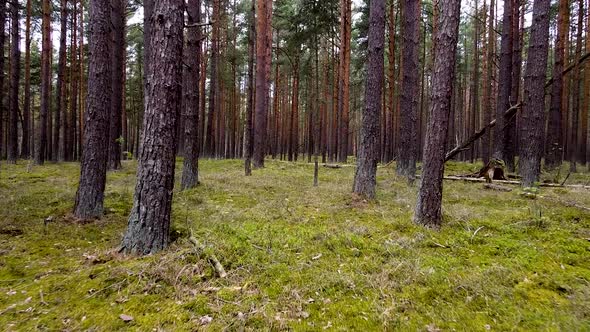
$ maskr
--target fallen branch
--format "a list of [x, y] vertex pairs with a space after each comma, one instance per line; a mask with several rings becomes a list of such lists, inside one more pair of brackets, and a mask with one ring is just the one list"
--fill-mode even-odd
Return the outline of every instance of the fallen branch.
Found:
[[[590, 190], [590, 186], [582, 185], [563, 185], [551, 183], [540, 183], [538, 187], [558, 188], [562, 188], [583, 189]], [[460, 181], [478, 183], [484, 183], [487, 181], [483, 178], [464, 177], [454, 176], [446, 176], [442, 179], [452, 181]], [[523, 184], [519, 181], [507, 180], [494, 180], [494, 183], [502, 184], [515, 185], [519, 185]], [[415, 177], [419, 178], [422, 176], [418, 175]]]
[[341, 165], [335, 164], [325, 164], [322, 166], [326, 168], [337, 169], [341, 169], [342, 167]]
[[[577, 64], [575, 63], [570, 64], [570, 65], [563, 70], [562, 75], [566, 75], [568, 73], [576, 67], [576, 65], [580, 65], [590, 58], [590, 52], [588, 52], [580, 58]], [[545, 89], [546, 88], [550, 87], [553, 83], [554, 82], [554, 78], [552, 77], [553, 78], [549, 79], [545, 85]]]
[[[224, 278], [228, 275], [227, 274], [223, 266], [214, 254], [205, 254], [209, 257], [206, 258], [213, 267], [217, 274], [220, 278]], [[200, 253], [205, 253], [205, 248], [195, 237], [191, 235], [189, 238], [189, 240], [195, 247]]]
[[[496, 125], [497, 120], [495, 118], [487, 125], [472, 135], [466, 140], [451, 150], [447, 152], [445, 158], [445, 162], [453, 159], [456, 155], [465, 150], [475, 142], [486, 134], [490, 130]], [[504, 119], [509, 119], [513, 117], [522, 105], [520, 103], [516, 105], [509, 108], [504, 114]]]
[[510, 192], [514, 189], [505, 186], [497, 185], [489, 183], [484, 184], [484, 186], [485, 189], [500, 191], [506, 192]]

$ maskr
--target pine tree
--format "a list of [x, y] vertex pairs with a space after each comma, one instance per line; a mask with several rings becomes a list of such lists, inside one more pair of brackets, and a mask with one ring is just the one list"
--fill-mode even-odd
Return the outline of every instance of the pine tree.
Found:
[[148, 61], [150, 65], [145, 107], [143, 135], [138, 160], [137, 182], [135, 191], [133, 207], [128, 222], [128, 227], [122, 243], [121, 250], [129, 254], [145, 255], [154, 253], [165, 249], [169, 243], [170, 217], [174, 183], [174, 173], [177, 133], [177, 121], [180, 114], [182, 86], [182, 64], [184, 4], [183, 0], [161, 0], [154, 2], [153, 12], [146, 20], [150, 27], [149, 44], [150, 52]]
[[519, 168], [522, 179], [522, 186], [527, 187], [532, 187], [539, 181], [544, 134], [545, 118], [545, 87], [547, 64], [549, 29], [549, 20], [550, 0], [535, 0], [533, 7], [533, 19], [529, 43], [527, 64], [524, 81], [524, 88], [523, 107], [521, 117], [520, 155]]
[[103, 206], [108, 156], [109, 115], [112, 95], [111, 84], [112, 75], [111, 58], [111, 40], [110, 0], [91, 0], [89, 4], [92, 14], [89, 21], [89, 29], [90, 33], [89, 46], [88, 91], [84, 119], [84, 138], [81, 162], [81, 173], [74, 209], [74, 216], [84, 220], [102, 217], [104, 210]]
[[445, 149], [447, 142], [447, 135], [455, 71], [455, 65], [458, 35], [461, 0], [447, 0], [438, 2], [439, 10], [439, 20], [435, 37], [435, 61], [433, 71], [433, 79], [431, 95], [430, 109], [423, 160], [423, 171], [414, 218], [415, 222], [426, 226], [436, 228], [440, 227], [442, 220], [442, 187], [445, 159]]

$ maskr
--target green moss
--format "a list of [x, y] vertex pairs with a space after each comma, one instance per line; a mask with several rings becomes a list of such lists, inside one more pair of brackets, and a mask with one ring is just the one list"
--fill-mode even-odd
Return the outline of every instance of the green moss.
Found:
[[[8, 230], [0, 234], [0, 312], [0, 325], [10, 330], [194, 330], [202, 327], [211, 330], [322, 330], [425, 330], [427, 326], [448, 330], [590, 330], [590, 265], [589, 254], [590, 214], [546, 199], [531, 200], [517, 194], [486, 191], [478, 184], [445, 181], [443, 211], [446, 223], [439, 232], [424, 229], [411, 223], [417, 189], [395, 176], [394, 167], [379, 168], [378, 202], [361, 202], [349, 195], [354, 168], [320, 169], [320, 187], [312, 187], [312, 165], [268, 160], [266, 169], [256, 171], [252, 177], [243, 177], [242, 161], [201, 161], [201, 186], [192, 190], [175, 193], [173, 207], [173, 245], [165, 253], [143, 258], [121, 257], [116, 252], [131, 208], [136, 164], [126, 161], [122, 170], [109, 174], [105, 197], [106, 217], [91, 224], [74, 224], [66, 217], [72, 208], [79, 169], [74, 163], [33, 167], [29, 173], [25, 164], [3, 166], [0, 176], [0, 230]], [[217, 256], [228, 271], [228, 278], [217, 279], [209, 263], [194, 253], [186, 238], [190, 229]], [[585, 191], [543, 188], [537, 195], [590, 205], [590, 196]], [[451, 162], [447, 168], [447, 174], [464, 174], [476, 171], [481, 165]], [[567, 181], [585, 183], [590, 179], [587, 174], [575, 174]], [[134, 319], [126, 324], [118, 315], [131, 315]], [[210, 323], [201, 327], [203, 315], [213, 318]]]

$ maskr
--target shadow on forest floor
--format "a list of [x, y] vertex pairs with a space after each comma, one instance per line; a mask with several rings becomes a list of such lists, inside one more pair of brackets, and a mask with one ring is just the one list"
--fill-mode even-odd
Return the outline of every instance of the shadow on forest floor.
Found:
[[[518, 189], [508, 193], [484, 190], [480, 184], [445, 181], [444, 204], [445, 224], [440, 232], [426, 230], [410, 222], [417, 189], [396, 178], [393, 165], [379, 169], [377, 202], [358, 204], [350, 193], [354, 168], [320, 169], [320, 187], [312, 187], [313, 165], [267, 161], [267, 169], [255, 171], [253, 177], [244, 178], [242, 161], [201, 161], [201, 186], [193, 190], [174, 193], [173, 231], [178, 240], [165, 253], [143, 258], [123, 257], [115, 253], [125, 227], [134, 189], [135, 163], [125, 161], [123, 170], [108, 175], [105, 206], [108, 212], [103, 220], [84, 225], [74, 224], [64, 218], [72, 208], [80, 167], [73, 163], [35, 167], [28, 173], [25, 161], [15, 166], [3, 164], [0, 173], [0, 329], [5, 330], [177, 330], [211, 329], [248, 330], [453, 330], [590, 330], [590, 213], [548, 201], [525, 198]], [[216, 278], [210, 265], [194, 253], [187, 239], [188, 227], [220, 260], [229, 274], [225, 279]], [[590, 206], [590, 193], [581, 189], [541, 188], [541, 194]], [[478, 165], [450, 162], [449, 173], [460, 174], [478, 170]], [[588, 172], [571, 176], [567, 183], [587, 183], [590, 179]]]

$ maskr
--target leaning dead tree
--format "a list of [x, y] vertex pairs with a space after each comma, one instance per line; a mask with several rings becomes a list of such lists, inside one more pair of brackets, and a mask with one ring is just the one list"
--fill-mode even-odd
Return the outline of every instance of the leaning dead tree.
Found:
[[[485, 135], [489, 131], [496, 126], [497, 120], [498, 119], [494, 119], [488, 124], [459, 144], [454, 148], [447, 152], [445, 159], [445, 162], [451, 160], [458, 154], [466, 150], [474, 143]], [[521, 107], [523, 105], [519, 103], [519, 104], [512, 106], [504, 113], [503, 117], [505, 121], [510, 120], [518, 111]], [[581, 57], [577, 64], [580, 65], [584, 62], [590, 59], [590, 52]], [[563, 73], [564, 75], [571, 71], [575, 67], [575, 63], [563, 69]], [[550, 78], [545, 85], [545, 89], [552, 85], [554, 78]], [[502, 130], [506, 129], [505, 126]]]

